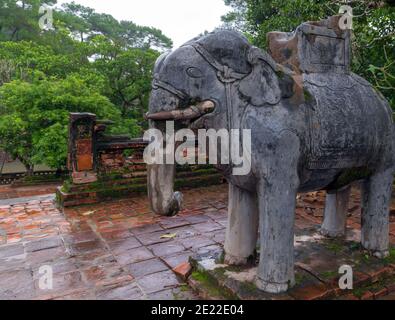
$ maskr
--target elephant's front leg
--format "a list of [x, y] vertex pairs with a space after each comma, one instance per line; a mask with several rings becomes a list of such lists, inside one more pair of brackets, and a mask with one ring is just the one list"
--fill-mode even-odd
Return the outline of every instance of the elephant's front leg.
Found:
[[260, 216], [260, 242], [261, 240], [260, 259], [256, 284], [261, 290], [271, 293], [279, 293], [284, 292], [294, 285], [295, 281], [294, 270], [294, 227], [296, 198], [299, 186], [299, 178], [297, 170], [299, 155], [299, 141], [296, 136], [291, 134], [280, 141], [272, 158], [263, 160], [269, 163], [264, 169], [266, 171], [258, 187], [258, 196]]
[[231, 265], [245, 265], [250, 257], [254, 256], [256, 249], [258, 233], [258, 227], [259, 215], [258, 211], [257, 198], [255, 193], [251, 193], [231, 184], [229, 186], [229, 209], [228, 224], [225, 243], [225, 262]]

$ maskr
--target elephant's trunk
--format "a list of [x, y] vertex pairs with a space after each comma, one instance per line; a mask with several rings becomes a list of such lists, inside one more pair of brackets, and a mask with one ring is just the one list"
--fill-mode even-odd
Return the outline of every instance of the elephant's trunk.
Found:
[[[174, 192], [175, 168], [175, 164], [149, 164], [147, 167], [148, 175], [148, 179], [147, 183], [148, 187], [148, 195], [152, 210], [156, 213], [163, 216], [174, 216], [182, 209], [182, 194], [179, 192]], [[164, 122], [151, 122], [151, 128], [155, 128], [161, 130], [163, 135], [166, 136], [165, 129], [163, 128]]]
[[167, 216], [172, 216], [176, 214], [181, 210], [183, 198], [181, 192], [174, 192], [175, 165], [159, 164], [161, 165], [148, 165], [148, 195], [151, 203], [151, 207], [154, 212], [160, 215]]
[[191, 120], [196, 119], [214, 110], [215, 106], [213, 102], [208, 100], [200, 103], [195, 106], [190, 106], [185, 109], [180, 109], [168, 111], [163, 111], [155, 113], [150, 113], [146, 115], [146, 119], [155, 121], [174, 120]]
[[[179, 192], [174, 192], [175, 166], [174, 164], [155, 164], [151, 165], [148, 165], [148, 194], [151, 204], [152, 210], [156, 213], [165, 216], [172, 216], [176, 214], [181, 210], [182, 204], [182, 194]], [[191, 106], [185, 109], [168, 110], [155, 112], [154, 103], [150, 109], [151, 113], [147, 114], [146, 118], [151, 120], [151, 127], [160, 129], [165, 120], [191, 120], [196, 119], [214, 110], [215, 106], [212, 101], [204, 101], [195, 106]], [[150, 102], [152, 103], [154, 99]], [[162, 128], [163, 133], [164, 129]]]

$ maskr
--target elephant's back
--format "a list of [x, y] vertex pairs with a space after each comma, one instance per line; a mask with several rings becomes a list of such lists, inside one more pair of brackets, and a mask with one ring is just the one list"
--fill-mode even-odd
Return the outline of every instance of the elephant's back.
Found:
[[367, 81], [354, 74], [326, 74], [304, 74], [304, 81], [306, 115], [308, 123], [307, 136], [307, 156], [308, 169], [339, 169], [361, 167], [365, 167], [380, 159], [381, 153], [389, 142], [392, 131], [392, 116], [388, 104], [372, 87]]

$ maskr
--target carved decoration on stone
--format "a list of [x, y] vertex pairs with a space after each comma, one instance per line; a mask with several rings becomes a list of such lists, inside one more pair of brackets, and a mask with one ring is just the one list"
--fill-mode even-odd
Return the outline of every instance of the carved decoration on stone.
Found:
[[[261, 244], [259, 265], [256, 280], [257, 286], [266, 292], [277, 293], [285, 291], [294, 284], [294, 217], [297, 192], [325, 190], [338, 195], [328, 197], [325, 221], [321, 231], [326, 235], [344, 236], [345, 219], [341, 219], [350, 184], [357, 180], [363, 181], [362, 246], [381, 259], [388, 254], [389, 240], [389, 204], [395, 168], [395, 130], [390, 106], [368, 82], [350, 71], [351, 52], [349, 31], [339, 30], [337, 16], [321, 21], [304, 23], [293, 33], [268, 33], [269, 53], [254, 47], [238, 32], [222, 30], [194, 39], [158, 60], [154, 71], [155, 75], [148, 116], [151, 127], [163, 130], [166, 118], [162, 115], [182, 114], [189, 101], [204, 103], [211, 100], [215, 108], [193, 119], [177, 117], [178, 126], [189, 126], [194, 129], [250, 129], [252, 136], [252, 170], [247, 176], [232, 176], [232, 164], [217, 166], [229, 182], [229, 221], [225, 245], [225, 262], [232, 264], [245, 264], [255, 253], [259, 227]], [[181, 208], [181, 195], [174, 191], [174, 165], [153, 165], [148, 168], [148, 191], [153, 210], [162, 215], [175, 215]], [[194, 75], [185, 71], [186, 67], [199, 69], [203, 75], [197, 87]]]

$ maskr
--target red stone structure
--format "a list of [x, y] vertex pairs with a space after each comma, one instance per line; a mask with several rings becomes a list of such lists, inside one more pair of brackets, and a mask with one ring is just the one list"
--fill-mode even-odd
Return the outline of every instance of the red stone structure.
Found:
[[[113, 122], [97, 120], [96, 115], [88, 113], [71, 113], [69, 127], [69, 141], [68, 168], [70, 172], [70, 177], [57, 191], [57, 202], [61, 207], [65, 207], [96, 203], [108, 199], [129, 197], [141, 193], [146, 193], [146, 165], [143, 160], [143, 153], [148, 143], [140, 139], [131, 139], [127, 136], [106, 135], [106, 129]], [[191, 188], [223, 183], [223, 179], [216, 169], [210, 166], [188, 166], [178, 167], [176, 178], [177, 188]]]

